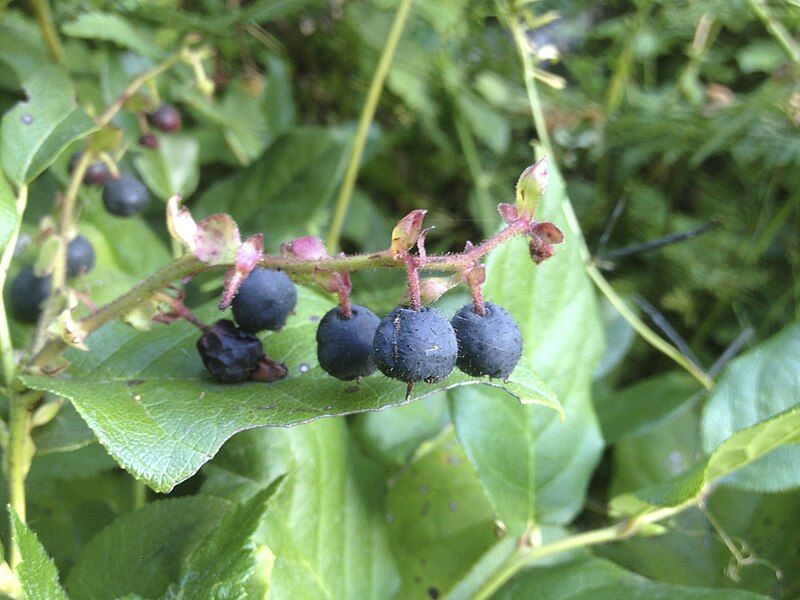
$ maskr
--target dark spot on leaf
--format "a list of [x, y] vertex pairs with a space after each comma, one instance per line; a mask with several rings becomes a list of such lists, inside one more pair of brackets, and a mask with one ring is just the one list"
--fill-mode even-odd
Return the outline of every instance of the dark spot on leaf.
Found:
[[427, 564], [427, 559], [423, 558], [422, 557], [419, 561], [419, 564], [422, 566], [426, 566]]
[[358, 391], [360, 387], [356, 386], [349, 386], [343, 390], [347, 393], [354, 393]]
[[454, 512], [458, 509], [460, 505], [459, 504], [457, 501], [452, 501], [448, 506], [451, 511]]
[[423, 517], [428, 515], [429, 507], [429, 503], [427, 502], [423, 504], [423, 505], [420, 513]]
[[415, 583], [419, 584], [422, 581], [420, 576], [415, 576], [414, 579]]
[[772, 522], [770, 518], [769, 517], [765, 517], [762, 521], [763, 526], [767, 527], [771, 526]]
[[390, 514], [392, 513], [387, 513], [386, 518], [386, 522], [388, 523], [392, 523], [394, 520], [394, 515]]
[[324, 408], [324, 410], [328, 411], [332, 410], [333, 406], [331, 405], [326, 405]]
[[145, 383], [145, 380], [141, 379], [129, 379], [124, 383], [128, 386], [136, 386]]
[[312, 315], [309, 317], [309, 321], [314, 322], [316, 322], [320, 320], [320, 317], [317, 315]]
[[20, 116], [20, 121], [25, 125], [29, 125], [33, 123], [34, 119], [35, 118], [31, 115], [26, 113]]
[[460, 459], [458, 457], [451, 455], [450, 454], [447, 458], [447, 463], [450, 465], [454, 465], [452, 466], [458, 465], [461, 463]]
[[433, 600], [439, 599], [440, 593], [438, 589], [434, 587], [430, 587], [427, 591], [429, 597]]
[[421, 494], [426, 494], [429, 490], [428, 486], [424, 485], [422, 485], [421, 487], [420, 485], [419, 492]]

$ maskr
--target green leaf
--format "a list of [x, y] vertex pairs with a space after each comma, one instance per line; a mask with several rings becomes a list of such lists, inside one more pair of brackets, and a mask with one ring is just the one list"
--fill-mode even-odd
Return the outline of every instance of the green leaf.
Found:
[[514, 578], [493, 596], [496, 600], [510, 600], [535, 598], [539, 600], [559, 599], [580, 600], [617, 600], [623, 598], [627, 600], [766, 600], [766, 596], [744, 591], [707, 589], [665, 584], [647, 580], [606, 560], [595, 558], [588, 558], [555, 566], [529, 569]]
[[[800, 403], [800, 323], [796, 322], [775, 336], [730, 363], [717, 384], [704, 409], [702, 423], [703, 446], [708, 453], [737, 432], [761, 422]], [[800, 486], [800, 446], [795, 445], [782, 448], [726, 480], [727, 483], [758, 491], [778, 491]]]
[[73, 599], [111, 600], [133, 592], [145, 598], [153, 598], [165, 593], [171, 584], [179, 580], [187, 559], [198, 545], [222, 523], [225, 516], [231, 509], [229, 503], [222, 499], [205, 496], [162, 500], [148, 504], [137, 511], [124, 515], [94, 537], [87, 546], [66, 580], [66, 587]]
[[28, 100], [19, 103], [4, 115], [0, 124], [0, 158], [4, 170], [11, 182], [18, 186], [28, 183], [48, 167], [68, 145], [97, 129], [95, 124], [75, 102], [73, 84], [66, 73], [54, 66], [46, 66], [32, 73], [23, 83]]
[[71, 452], [97, 441], [94, 435], [72, 405], [68, 402], [64, 402], [57, 415], [48, 423], [40, 427], [35, 428], [32, 433], [32, 438], [36, 447], [37, 455], [43, 455], [62, 452]]
[[143, 150], [134, 160], [136, 168], [149, 188], [163, 201], [177, 194], [187, 199], [197, 188], [199, 181], [199, 144], [194, 137], [183, 135], [171, 134], [167, 135], [159, 135], [159, 148], [151, 150]]
[[737, 432], [717, 447], [703, 464], [672, 481], [638, 491], [634, 494], [626, 494], [613, 499], [611, 505], [612, 511], [621, 514], [634, 514], [655, 506], [678, 506], [692, 501], [698, 498], [708, 484], [712, 483], [749, 464], [786, 444], [800, 442], [800, 406], [796, 406], [754, 426]]
[[189, 556], [185, 563], [180, 581], [171, 587], [165, 598], [181, 599], [204, 598], [212, 599], [221, 598], [247, 598], [247, 592], [245, 584], [255, 565], [252, 549], [249, 543], [264, 513], [266, 503], [275, 492], [283, 478], [279, 478], [268, 487], [228, 514], [219, 525]]
[[288, 429], [280, 428], [263, 429], [245, 432], [235, 437], [203, 471], [208, 476], [202, 492], [237, 497], [247, 497], [282, 473], [288, 473], [285, 481], [268, 505], [257, 541], [266, 544], [276, 557], [269, 582], [269, 598], [288, 598], [306, 600], [349, 598], [378, 599], [397, 597], [398, 574], [388, 542], [386, 510], [384, 506], [385, 482], [376, 466], [361, 455], [352, 443], [344, 419], [327, 419]]
[[236, 216], [237, 223], [246, 223], [249, 230], [265, 232], [265, 248], [276, 250], [281, 242], [299, 233], [297, 225], [304, 222], [309, 231], [320, 226], [326, 217], [327, 206], [343, 170], [346, 146], [349, 140], [345, 130], [330, 130], [303, 128], [294, 131], [276, 141], [261, 158], [232, 176], [213, 185], [201, 196], [194, 210], [198, 218], [223, 211]]
[[450, 429], [437, 439], [424, 443], [409, 466], [394, 481], [387, 498], [387, 517], [402, 579], [399, 598], [426, 598], [444, 594], [469, 571], [470, 567], [497, 541], [492, 508], [487, 500], [473, 468]]
[[84, 12], [74, 20], [62, 26], [62, 31], [69, 36], [80, 38], [113, 42], [119, 46], [129, 49], [143, 56], [158, 60], [163, 54], [151, 36], [146, 33], [141, 23], [134, 25], [116, 14], [97, 12]]
[[69, 600], [60, 584], [56, 567], [52, 560], [48, 556], [35, 534], [21, 521], [13, 509], [8, 508], [12, 519], [13, 538], [19, 549], [20, 555], [22, 561], [16, 569], [27, 598], [39, 600]]
[[[289, 367], [289, 377], [271, 384], [255, 383], [228, 385], [214, 383], [206, 372], [194, 347], [200, 333], [186, 322], [154, 326], [150, 332], [138, 332], [116, 322], [94, 332], [87, 341], [90, 353], [71, 351], [66, 356], [73, 361], [68, 378], [24, 376], [25, 385], [69, 398], [100, 441], [123, 467], [158, 491], [167, 491], [193, 474], [217, 452], [222, 443], [238, 431], [259, 426], [288, 426], [327, 416], [344, 415], [406, 403], [406, 385], [377, 374], [356, 383], [336, 380], [317, 367], [315, 338], [317, 319], [330, 308], [329, 302], [316, 293], [302, 289], [296, 314], [284, 330], [264, 337], [266, 352]], [[419, 399], [445, 389], [478, 384], [503, 388], [523, 402], [541, 403], [558, 410], [558, 401], [535, 374], [523, 366], [506, 382], [472, 378], [456, 372], [439, 384], [416, 384], [412, 398]], [[214, 305], [199, 313], [210, 321], [220, 316]]]
[[0, 253], [4, 250], [20, 220], [20, 216], [17, 211], [15, 194], [1, 170], [0, 173]]
[[[474, 465], [500, 520], [515, 534], [519, 534], [532, 522], [559, 524], [569, 522], [580, 510], [591, 473], [599, 458], [602, 445], [597, 423], [590, 401], [590, 389], [594, 368], [603, 350], [603, 330], [593, 289], [584, 271], [575, 235], [567, 233], [565, 242], [556, 248], [555, 256], [537, 267], [531, 261], [523, 240], [513, 240], [492, 253], [487, 262], [486, 299], [505, 307], [519, 323], [525, 344], [522, 358], [514, 373], [527, 368], [535, 369], [556, 392], [564, 407], [565, 419], [562, 424], [548, 411], [507, 402], [496, 394], [480, 390], [463, 390], [453, 394], [452, 413], [457, 435]], [[551, 220], [568, 233], [561, 207], [564, 196], [563, 183], [557, 173], [551, 171], [549, 187], [543, 203], [543, 218]]]

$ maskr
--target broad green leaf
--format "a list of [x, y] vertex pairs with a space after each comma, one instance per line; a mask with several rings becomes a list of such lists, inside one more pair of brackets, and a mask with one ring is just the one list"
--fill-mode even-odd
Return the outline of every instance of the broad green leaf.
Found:
[[73, 599], [112, 600], [129, 593], [137, 594], [145, 598], [153, 598], [165, 593], [170, 585], [179, 580], [187, 558], [202, 541], [217, 528], [231, 509], [230, 503], [218, 498], [200, 496], [161, 500], [151, 503], [136, 511], [122, 516], [92, 539], [66, 580], [66, 588]]
[[4, 63], [9, 69], [0, 69], [0, 88], [4, 87], [16, 91], [19, 87], [20, 81], [24, 80], [27, 74], [31, 73], [50, 63], [43, 40], [35, 23], [25, 18], [20, 11], [6, 11], [0, 22], [0, 63]]
[[5, 248], [13, 232], [16, 228], [20, 219], [16, 206], [16, 197], [10, 185], [0, 170], [0, 253]]
[[199, 146], [197, 140], [193, 137], [185, 135], [170, 134], [168, 135], [159, 135], [159, 148], [150, 150], [143, 150], [134, 160], [135, 166], [146, 184], [160, 199], [165, 200], [176, 194], [185, 198], [190, 196], [197, 188], [199, 180], [199, 165], [198, 158]]
[[69, 600], [60, 584], [56, 567], [45, 551], [35, 534], [21, 521], [16, 513], [9, 508], [12, 519], [13, 531], [13, 538], [19, 549], [20, 555], [22, 561], [16, 569], [27, 598], [39, 600]]
[[[68, 352], [67, 357], [73, 361], [68, 378], [24, 376], [25, 384], [34, 389], [41, 389], [69, 398], [103, 445], [121, 465], [157, 491], [167, 491], [196, 472], [236, 432], [253, 427], [294, 425], [318, 418], [378, 409], [406, 403], [406, 385], [376, 374], [356, 383], [336, 380], [317, 367], [315, 337], [317, 319], [331, 307], [319, 294], [304, 290], [300, 294], [297, 313], [283, 331], [265, 337], [265, 350], [274, 358], [288, 365], [289, 377], [271, 384], [251, 383], [228, 385], [214, 383], [203, 367], [195, 347], [200, 332], [186, 322], [155, 326], [148, 332], [138, 332], [120, 323], [108, 324], [86, 340], [91, 352]], [[523, 366], [506, 382], [472, 378], [456, 372], [439, 384], [415, 384], [413, 400], [455, 387], [480, 384], [503, 388], [523, 402], [541, 403], [558, 410], [558, 401], [536, 375]], [[220, 314], [212, 305], [199, 313], [209, 321], [219, 318]]]
[[402, 580], [402, 586], [398, 598], [421, 598], [442, 596], [467, 574], [471, 566], [497, 542], [492, 508], [487, 500], [473, 468], [450, 428], [437, 439], [424, 443], [409, 466], [394, 479], [387, 498], [387, 518]]
[[147, 34], [140, 22], [134, 25], [117, 14], [97, 12], [84, 12], [74, 20], [62, 25], [63, 32], [69, 36], [88, 39], [108, 41], [129, 49], [141, 55], [154, 59], [160, 58], [163, 54], [156, 44], [151, 36]]
[[227, 515], [218, 526], [188, 557], [184, 565], [179, 582], [171, 587], [165, 597], [169, 599], [218, 598], [247, 598], [246, 583], [255, 566], [254, 558], [250, 541], [264, 513], [266, 503], [273, 494], [280, 483], [280, 478]]
[[604, 439], [611, 445], [627, 437], [636, 436], [655, 430], [691, 399], [701, 394], [697, 381], [687, 374], [682, 372], [668, 372], [635, 383], [619, 390], [612, 390], [599, 394], [595, 401], [595, 407], [602, 429]]
[[715, 482], [777, 449], [786, 444], [800, 442], [800, 406], [796, 406], [751, 427], [737, 432], [717, 447], [704, 463], [674, 480], [638, 491], [634, 494], [626, 494], [613, 499], [611, 505], [613, 511], [624, 514], [638, 513], [653, 506], [678, 506], [698, 498], [708, 484]]
[[19, 103], [4, 115], [0, 124], [0, 159], [3, 169], [11, 182], [18, 186], [28, 183], [48, 167], [69, 144], [87, 135], [96, 129], [96, 125], [75, 102], [73, 85], [67, 74], [55, 66], [46, 66], [32, 73], [24, 81], [24, 87], [28, 100]]
[[302, 232], [297, 230], [298, 224], [305, 223], [308, 231], [320, 226], [326, 217], [326, 205], [336, 187], [344, 167], [345, 149], [349, 139], [347, 130], [330, 130], [302, 128], [282, 137], [273, 144], [261, 158], [229, 178], [212, 185], [199, 199], [194, 210], [199, 217], [221, 212], [230, 213], [250, 231], [259, 231], [265, 233], [265, 247], [274, 250], [285, 240]]
[[520, 573], [493, 596], [498, 600], [520, 600], [534, 598], [538, 600], [560, 599], [579, 600], [699, 600], [766, 600], [766, 596], [744, 591], [707, 589], [684, 586], [665, 584], [647, 580], [606, 560], [595, 558], [588, 558], [556, 566], [529, 569]]
[[94, 434], [87, 426], [70, 402], [64, 402], [57, 415], [50, 422], [33, 430], [32, 436], [38, 455], [43, 455], [62, 452], [70, 452], [86, 446], [96, 441]]
[[[738, 431], [757, 424], [789, 408], [800, 404], [800, 323], [794, 323], [779, 334], [731, 362], [724, 372], [704, 409], [702, 425], [704, 451], [709, 452]], [[800, 486], [800, 446], [795, 445], [782, 448], [726, 480], [727, 483], [754, 490], [767, 491], [777, 491]]]
[[238, 498], [247, 497], [282, 473], [288, 474], [280, 489], [268, 504], [257, 541], [264, 544], [276, 555], [269, 582], [269, 598], [306, 600], [352, 598], [380, 600], [397, 597], [398, 573], [389, 545], [387, 530], [387, 513], [384, 502], [386, 484], [378, 468], [361, 455], [351, 440], [344, 419], [327, 419], [288, 429], [274, 428], [244, 432], [229, 442], [203, 472], [208, 476], [202, 492]]
[[568, 232], [561, 206], [564, 196], [563, 183], [556, 172], [551, 172], [549, 187], [542, 206], [542, 218], [552, 220], [566, 233], [565, 242], [556, 247], [555, 256], [537, 267], [531, 261], [523, 240], [513, 240], [492, 253], [487, 262], [486, 299], [505, 307], [519, 323], [525, 344], [521, 361], [514, 373], [527, 367], [536, 370], [556, 392], [564, 408], [565, 418], [563, 423], [554, 415], [537, 407], [516, 405], [484, 390], [463, 390], [453, 394], [452, 413], [457, 435], [473, 463], [500, 520], [515, 534], [520, 534], [529, 523], [561, 524], [570, 521], [580, 510], [591, 473], [599, 458], [602, 443], [589, 396], [592, 376], [603, 349], [603, 332], [593, 289], [584, 271], [576, 237]]

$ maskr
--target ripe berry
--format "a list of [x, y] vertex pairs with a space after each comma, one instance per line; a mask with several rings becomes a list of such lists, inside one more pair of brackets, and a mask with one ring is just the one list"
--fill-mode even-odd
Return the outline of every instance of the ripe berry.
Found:
[[51, 284], [51, 276], [37, 277], [34, 273], [32, 266], [25, 266], [17, 275], [12, 282], [9, 294], [10, 306], [12, 313], [17, 320], [27, 323], [35, 323], [38, 319], [41, 312], [41, 305], [50, 294]]
[[256, 332], [264, 330], [278, 330], [283, 327], [288, 316], [295, 307], [297, 299], [297, 292], [294, 284], [283, 271], [260, 268], [255, 268], [240, 287], [232, 303], [232, 313], [237, 324], [244, 330], [250, 332]]
[[240, 330], [232, 321], [223, 318], [207, 329], [198, 340], [197, 348], [204, 365], [214, 378], [223, 383], [236, 383], [248, 380], [256, 369], [263, 354], [262, 342], [255, 336]]
[[494, 378], [507, 378], [518, 362], [522, 352], [522, 337], [519, 327], [511, 315], [502, 308], [494, 304], [485, 302], [485, 315], [476, 314], [472, 303], [462, 307], [451, 320], [458, 342], [458, 356], [457, 365], [460, 370], [472, 376], [488, 376]]
[[376, 332], [373, 344], [374, 360], [379, 370], [389, 377], [407, 382], [424, 381], [431, 383], [446, 377], [454, 367], [457, 355], [457, 347], [456, 336], [450, 323], [437, 311], [431, 308], [423, 308], [418, 311], [399, 306], [381, 320]]
[[[112, 176], [106, 163], [102, 161], [98, 161], [88, 165], [83, 178], [83, 182], [88, 185], [102, 185]], [[73, 154], [70, 159], [68, 169], [71, 174], [73, 172], [82, 153], [80, 151]]]
[[146, 147], [151, 149], [155, 149], [159, 148], [159, 141], [157, 137], [151, 133], [147, 133], [140, 136], [138, 140], [139, 146]]
[[95, 263], [95, 254], [91, 243], [84, 237], [79, 235], [67, 244], [67, 276], [72, 277], [91, 271]]
[[357, 305], [351, 305], [351, 318], [343, 318], [339, 307], [335, 307], [326, 313], [319, 323], [316, 336], [317, 344], [317, 353], [320, 365], [327, 373], [341, 380], [350, 380], [370, 375], [376, 370], [372, 353], [372, 345], [380, 319], [370, 309]]
[[143, 211], [149, 204], [149, 193], [143, 183], [134, 177], [125, 175], [115, 179], [110, 179], [104, 184], [103, 193], [103, 202], [109, 213], [121, 217], [128, 217]]
[[147, 115], [148, 120], [152, 126], [164, 132], [173, 132], [179, 130], [181, 126], [181, 118], [180, 114], [174, 106], [167, 104], [163, 104], [154, 111]]

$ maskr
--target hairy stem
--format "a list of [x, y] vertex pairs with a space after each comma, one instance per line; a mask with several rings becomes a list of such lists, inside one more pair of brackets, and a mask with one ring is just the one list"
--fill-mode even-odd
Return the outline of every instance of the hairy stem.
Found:
[[11, 389], [15, 372], [15, 365], [8, 321], [8, 315], [5, 304], [5, 298], [3, 292], [9, 267], [14, 254], [20, 230], [22, 216], [27, 204], [27, 197], [28, 187], [23, 185], [19, 190], [16, 201], [16, 208], [18, 221], [6, 245], [0, 258], [0, 356], [2, 360], [3, 384]]
[[[618, 295], [593, 262], [571, 203], [565, 194], [562, 201], [562, 206], [570, 231], [575, 238], [588, 275], [603, 294], [622, 316], [650, 345], [670, 358], [696, 378], [705, 388], [710, 389], [714, 382], [696, 365], [661, 337], [628, 308], [624, 300]], [[553, 161], [552, 150], [534, 77], [532, 75], [533, 69], [520, 19], [515, 13], [508, 16], [508, 22], [523, 64], [526, 87], [535, 127], [543, 146]]]
[[50, 58], [57, 63], [64, 64], [66, 59], [54, 20], [52, 9], [48, 0], [32, 0], [31, 3]]
[[357, 129], [350, 154], [343, 181], [338, 193], [333, 216], [327, 236], [327, 247], [329, 252], [333, 253], [337, 250], [343, 226], [348, 210], [355, 184], [369, 129], [374, 117], [379, 99], [400, 38], [406, 22], [413, 0], [400, 0], [394, 19], [376, 69], [372, 79], [366, 100], [360, 115]]

